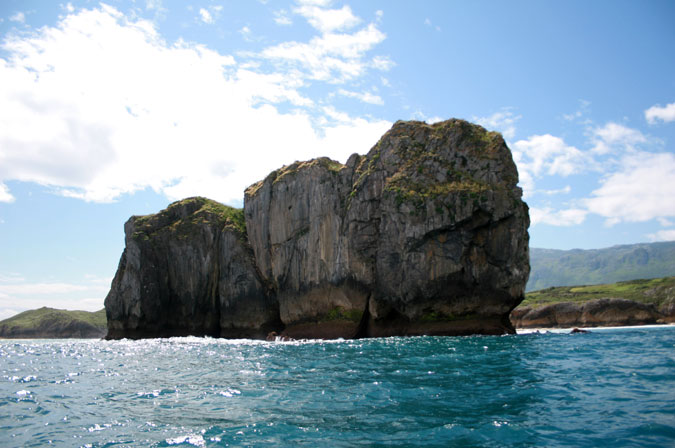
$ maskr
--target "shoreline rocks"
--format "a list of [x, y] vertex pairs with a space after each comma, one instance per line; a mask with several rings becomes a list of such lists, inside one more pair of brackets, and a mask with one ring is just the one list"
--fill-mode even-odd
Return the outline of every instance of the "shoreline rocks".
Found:
[[397, 122], [364, 157], [354, 153], [344, 165], [324, 157], [283, 167], [246, 189], [243, 212], [203, 198], [193, 198], [178, 202], [156, 215], [131, 218], [125, 226], [126, 247], [106, 302], [109, 327], [108, 338], [192, 335], [264, 338], [273, 331], [285, 338], [350, 338], [402, 335], [449, 335], [514, 333], [508, 314], [521, 302], [529, 273], [528, 238], [529, 216], [510, 151], [500, 135], [464, 121], [455, 119], [431, 125], [419, 122]]
[[601, 298], [582, 303], [562, 302], [535, 308], [527, 307], [519, 307], [512, 312], [510, 317], [513, 324], [516, 328], [557, 328], [615, 326], [626, 326], [660, 324], [675, 323], [675, 313], [666, 305], [659, 308], [652, 304], [641, 303], [630, 300], [617, 298]]

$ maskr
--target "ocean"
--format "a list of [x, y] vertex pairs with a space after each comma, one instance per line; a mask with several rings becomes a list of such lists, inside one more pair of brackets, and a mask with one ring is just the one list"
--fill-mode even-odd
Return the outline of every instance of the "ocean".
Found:
[[675, 447], [675, 326], [593, 330], [585, 335], [553, 332], [494, 337], [403, 337], [341, 341], [270, 342], [186, 337], [135, 341], [63, 340], [0, 340], [0, 447], [94, 447], [327, 446], [596, 447]]

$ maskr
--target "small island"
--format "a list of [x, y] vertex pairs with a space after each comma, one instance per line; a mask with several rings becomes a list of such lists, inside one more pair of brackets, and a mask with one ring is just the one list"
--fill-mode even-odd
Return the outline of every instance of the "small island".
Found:
[[353, 154], [344, 165], [324, 157], [279, 168], [246, 190], [243, 210], [234, 209], [205, 198], [190, 198], [175, 203], [157, 214], [131, 217], [125, 225], [126, 247], [105, 303], [109, 339], [163, 337], [193, 335], [233, 338], [265, 338], [273, 332], [287, 338], [349, 338], [414, 335], [514, 334], [508, 314], [522, 301], [529, 273], [528, 236], [529, 218], [512, 155], [500, 134], [462, 120], [453, 119], [431, 125], [416, 121], [398, 121], [366, 155]]

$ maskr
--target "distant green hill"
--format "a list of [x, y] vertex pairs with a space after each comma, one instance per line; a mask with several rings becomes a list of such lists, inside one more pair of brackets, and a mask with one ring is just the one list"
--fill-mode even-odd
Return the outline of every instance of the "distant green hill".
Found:
[[581, 303], [600, 298], [613, 298], [626, 299], [641, 303], [652, 304], [658, 308], [675, 302], [675, 277], [665, 277], [663, 278], [634, 280], [609, 284], [578, 286], [551, 287], [545, 289], [527, 293], [525, 299], [519, 306], [524, 307], [537, 307], [554, 303], [566, 302]]
[[555, 286], [565, 286], [603, 284], [636, 279], [655, 278], [675, 275], [675, 242], [662, 242], [615, 246], [609, 248], [590, 250], [561, 250], [530, 248], [531, 275], [525, 290], [533, 291]]
[[100, 338], [105, 336], [107, 329], [106, 315], [104, 309], [95, 312], [62, 310], [44, 307], [39, 309], [26, 311], [0, 322], [0, 338]]

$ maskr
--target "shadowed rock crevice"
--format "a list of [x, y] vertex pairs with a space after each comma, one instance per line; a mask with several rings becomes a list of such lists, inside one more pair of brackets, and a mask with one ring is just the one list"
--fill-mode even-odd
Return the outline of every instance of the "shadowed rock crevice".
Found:
[[353, 338], [357, 339], [369, 337], [369, 330], [370, 314], [369, 310], [371, 295], [369, 295], [366, 300], [366, 304], [364, 308], [362, 316], [357, 328], [356, 332]]
[[514, 332], [507, 315], [521, 300], [529, 273], [528, 234], [529, 219], [510, 152], [500, 135], [459, 119], [429, 125], [419, 122], [397, 122], [365, 156], [354, 154], [343, 164], [323, 157], [282, 167], [245, 191], [244, 211], [235, 210], [199, 197], [183, 201], [154, 216], [131, 218], [126, 227], [127, 245], [106, 303], [109, 319], [109, 338], [145, 332], [162, 335], [167, 329], [228, 337], [264, 337], [268, 330], [293, 338], [324, 338], [430, 334], [497, 334]]

